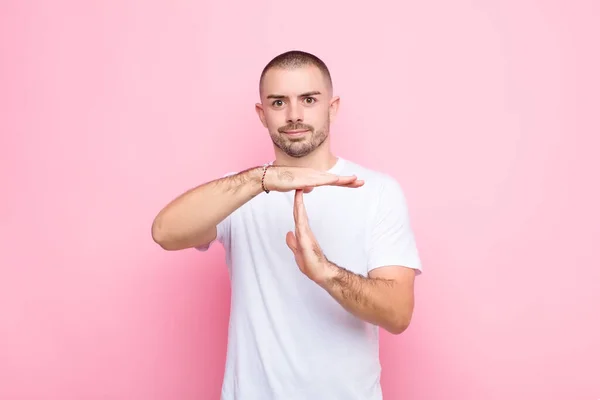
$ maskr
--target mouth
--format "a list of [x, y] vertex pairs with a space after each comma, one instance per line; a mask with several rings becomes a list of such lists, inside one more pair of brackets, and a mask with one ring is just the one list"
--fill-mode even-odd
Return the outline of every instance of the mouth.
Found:
[[287, 131], [283, 131], [284, 134], [291, 136], [298, 136], [303, 134], [309, 132], [309, 130], [291, 130]]

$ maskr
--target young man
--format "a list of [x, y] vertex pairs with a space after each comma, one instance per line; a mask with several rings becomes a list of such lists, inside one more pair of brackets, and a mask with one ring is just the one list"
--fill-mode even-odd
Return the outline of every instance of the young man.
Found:
[[232, 295], [226, 367], [221, 400], [381, 400], [378, 328], [398, 335], [407, 328], [413, 313], [415, 276], [421, 273], [421, 266], [402, 189], [392, 177], [336, 156], [331, 152], [329, 130], [338, 108], [339, 98], [334, 95], [329, 71], [320, 59], [306, 52], [292, 51], [277, 56], [264, 69], [259, 85], [260, 101], [255, 110], [274, 143], [275, 161], [200, 185], [176, 198], [157, 215], [152, 228], [153, 239], [166, 250], [196, 248], [205, 252], [216, 239], [224, 246], [231, 280]]

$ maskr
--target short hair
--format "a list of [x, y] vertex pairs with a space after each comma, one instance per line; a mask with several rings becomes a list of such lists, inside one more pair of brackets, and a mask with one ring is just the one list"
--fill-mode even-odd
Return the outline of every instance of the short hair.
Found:
[[298, 50], [291, 50], [278, 55], [271, 60], [264, 68], [260, 76], [259, 84], [259, 88], [262, 87], [263, 78], [270, 69], [276, 68], [289, 69], [311, 65], [317, 67], [323, 74], [330, 88], [332, 88], [332, 80], [330, 72], [326, 64], [318, 57], [310, 53]]

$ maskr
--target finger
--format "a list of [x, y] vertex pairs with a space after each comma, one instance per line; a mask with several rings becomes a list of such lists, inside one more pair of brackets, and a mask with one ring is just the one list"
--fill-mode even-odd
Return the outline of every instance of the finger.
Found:
[[303, 233], [305, 233], [308, 227], [308, 220], [306, 211], [303, 200], [303, 190], [296, 190], [294, 202], [295, 215], [296, 221], [296, 233], [300, 241]]
[[299, 222], [298, 203], [298, 197], [300, 192], [301, 194], [302, 190], [303, 189], [296, 189], [295, 191], [294, 198], [293, 213], [294, 221], [297, 228]]
[[313, 183], [313, 186], [344, 186], [349, 185], [357, 181], [357, 177], [355, 176], [338, 176], [334, 179], [330, 179], [318, 180]]
[[301, 223], [302, 223], [302, 211], [304, 207], [303, 198], [303, 189], [298, 189], [295, 191], [294, 202], [294, 206], [295, 220], [297, 225]]
[[361, 187], [365, 184], [364, 180], [356, 180], [356, 181], [348, 183], [349, 184], [340, 185], [336, 185], [341, 187], [356, 188]]
[[359, 180], [354, 177], [352, 178], [347, 178], [341, 179], [334, 183], [328, 184], [331, 186], [345, 187], [356, 188], [363, 186], [365, 182], [364, 180]]
[[[307, 177], [308, 180], [305, 186], [317, 186], [334, 185], [339, 183], [341, 177], [337, 175], [325, 172], [320, 173], [314, 176]], [[348, 177], [344, 177], [345, 179], [350, 178]]]
[[338, 185], [347, 185], [357, 181], [357, 177], [354, 175], [352, 176], [342, 176], [338, 177], [338, 180], [333, 184]]
[[297, 251], [297, 243], [296, 236], [295, 238], [293, 231], [292, 233], [291, 231], [286, 234], [286, 243], [295, 255]]
[[365, 181], [363, 180], [356, 180], [345, 183], [343, 182], [337, 182], [326, 184], [328, 185], [322, 184], [317, 184], [314, 186], [310, 186], [306, 187], [303, 189], [304, 193], [308, 193], [312, 192], [315, 188], [315, 186], [334, 186], [350, 188], [358, 188], [364, 185]]

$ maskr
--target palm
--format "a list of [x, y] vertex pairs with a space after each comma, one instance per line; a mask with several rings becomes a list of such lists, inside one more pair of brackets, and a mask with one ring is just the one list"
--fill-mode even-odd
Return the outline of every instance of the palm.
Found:
[[296, 190], [295, 194], [294, 205], [295, 232], [288, 232], [286, 239], [287, 244], [293, 252], [300, 270], [311, 279], [318, 279], [325, 265], [326, 259], [310, 228], [306, 211], [303, 201], [303, 190]]

